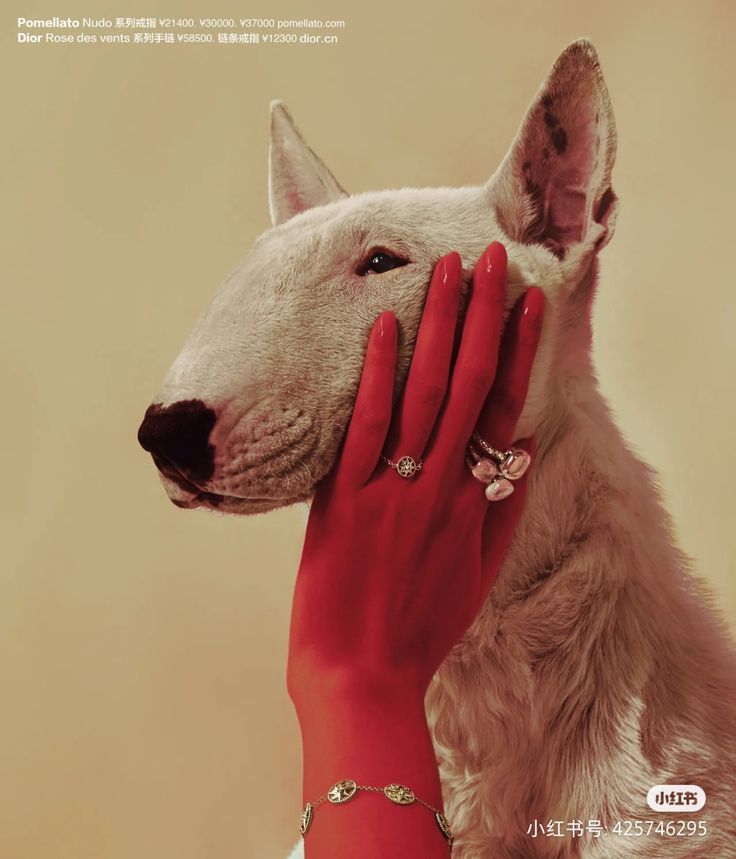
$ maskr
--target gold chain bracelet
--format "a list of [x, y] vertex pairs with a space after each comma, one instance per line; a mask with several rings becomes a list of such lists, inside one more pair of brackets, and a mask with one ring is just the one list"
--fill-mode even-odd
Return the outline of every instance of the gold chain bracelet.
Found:
[[417, 797], [410, 788], [399, 784], [389, 784], [382, 788], [372, 786], [360, 785], [349, 778], [338, 782], [331, 787], [327, 793], [322, 795], [313, 803], [307, 802], [301, 815], [300, 832], [304, 838], [311, 826], [316, 809], [326, 801], [337, 805], [346, 803], [354, 797], [358, 791], [363, 791], [382, 794], [396, 805], [405, 806], [416, 803], [423, 806], [433, 813], [435, 821], [441, 833], [448, 843], [452, 852], [454, 837], [447, 820], [442, 812]]

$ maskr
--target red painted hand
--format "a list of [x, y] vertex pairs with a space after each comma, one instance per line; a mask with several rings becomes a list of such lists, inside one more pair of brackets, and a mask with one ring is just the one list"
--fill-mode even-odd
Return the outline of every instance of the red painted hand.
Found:
[[[525, 398], [544, 313], [541, 290], [530, 289], [513, 310], [500, 345], [506, 287], [506, 255], [503, 246], [494, 242], [478, 260], [455, 360], [461, 275], [461, 260], [455, 252], [440, 260], [432, 278], [406, 386], [400, 401], [392, 408], [397, 351], [396, 321], [391, 313], [382, 313], [372, 330], [354, 411], [336, 466], [318, 488], [311, 509], [293, 604], [287, 684], [301, 722], [305, 759], [304, 799], [315, 799], [336, 781], [347, 777], [378, 786], [402, 780], [429, 803], [442, 804], [439, 780], [423, 710], [423, 698], [432, 676], [482, 607], [524, 507], [526, 477], [514, 482], [515, 492], [502, 501], [488, 502], [483, 484], [473, 477], [466, 462], [466, 448], [475, 429], [496, 448], [509, 448]], [[425, 808], [411, 806], [413, 825], [392, 816], [397, 810], [375, 798], [368, 818], [347, 807], [326, 826], [315, 821], [307, 840], [308, 856], [351, 855], [352, 859], [447, 855]], [[406, 479], [384, 461], [382, 451], [394, 464], [405, 455], [422, 464], [421, 470]], [[316, 817], [330, 817], [328, 803]]]
[[[351, 422], [337, 465], [318, 489], [311, 510], [295, 593], [292, 619], [289, 686], [298, 700], [317, 677], [381, 687], [393, 683], [424, 693], [434, 672], [479, 611], [496, 574], [524, 505], [525, 479], [515, 482], [515, 492], [505, 501], [490, 503], [465, 462], [466, 447], [475, 428], [497, 448], [508, 448], [523, 404], [542, 319], [543, 301], [541, 290], [530, 290], [511, 314], [497, 366], [506, 286], [506, 256], [503, 246], [494, 242], [478, 261], [456, 362], [450, 375], [461, 279], [460, 257], [453, 253], [438, 261], [429, 291], [409, 376], [392, 425], [392, 402], [396, 357], [396, 324], [392, 313], [383, 313], [372, 330], [362, 378]], [[405, 454], [424, 464], [415, 476], [405, 479], [380, 459], [383, 449], [394, 463]]]

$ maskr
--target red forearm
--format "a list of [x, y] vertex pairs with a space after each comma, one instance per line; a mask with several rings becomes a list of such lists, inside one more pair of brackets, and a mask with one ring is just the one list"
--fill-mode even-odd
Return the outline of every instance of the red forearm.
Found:
[[[352, 779], [360, 785], [379, 787], [397, 783], [410, 787], [416, 796], [435, 808], [442, 810], [442, 797], [437, 765], [421, 697], [413, 693], [390, 697], [362, 696], [334, 696], [299, 710], [304, 756], [304, 802], [314, 802], [339, 780]], [[432, 812], [418, 803], [405, 806], [394, 805], [383, 794], [360, 791], [343, 806], [324, 801], [316, 811], [305, 842], [307, 859], [332, 859], [336, 856], [349, 856], [353, 859], [390, 859], [396, 858], [446, 859], [451, 854]]]

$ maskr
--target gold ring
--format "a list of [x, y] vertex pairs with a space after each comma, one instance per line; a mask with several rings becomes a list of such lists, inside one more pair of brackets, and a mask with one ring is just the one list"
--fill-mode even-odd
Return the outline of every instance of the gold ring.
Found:
[[394, 462], [387, 457], [382, 455], [381, 458], [387, 465], [393, 469], [403, 478], [412, 478], [423, 468], [423, 462], [421, 459], [417, 461], [407, 455], [403, 456]]

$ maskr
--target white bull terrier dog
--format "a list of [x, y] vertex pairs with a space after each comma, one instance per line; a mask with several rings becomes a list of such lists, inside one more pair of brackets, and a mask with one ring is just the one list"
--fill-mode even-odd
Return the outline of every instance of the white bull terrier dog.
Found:
[[[140, 442], [152, 453], [170, 499], [179, 506], [248, 515], [309, 499], [316, 482], [330, 470], [354, 402], [370, 327], [381, 310], [392, 309], [401, 326], [397, 393], [406, 376], [432, 268], [441, 255], [459, 250], [469, 281], [472, 265], [491, 240], [503, 241], [509, 256], [508, 308], [533, 283], [548, 296], [543, 335], [518, 436], [536, 435], [539, 450], [525, 513], [486, 607], [440, 670], [425, 702], [442, 775], [447, 815], [456, 833], [455, 857], [504, 859], [736, 857], [736, 654], [705, 587], [676, 546], [651, 470], [628, 449], [599, 391], [591, 358], [591, 312], [601, 251], [613, 234], [618, 202], [610, 181], [617, 143], [613, 113], [595, 50], [583, 39], [564, 50], [535, 98], [505, 159], [485, 186], [390, 190], [349, 195], [303, 140], [282, 103], [272, 104], [269, 191], [273, 226], [258, 238], [247, 258], [222, 285], [173, 364], [139, 431]], [[663, 814], [647, 807], [647, 794], [652, 785], [700, 785], [708, 799], [701, 812], [674, 805]]]

